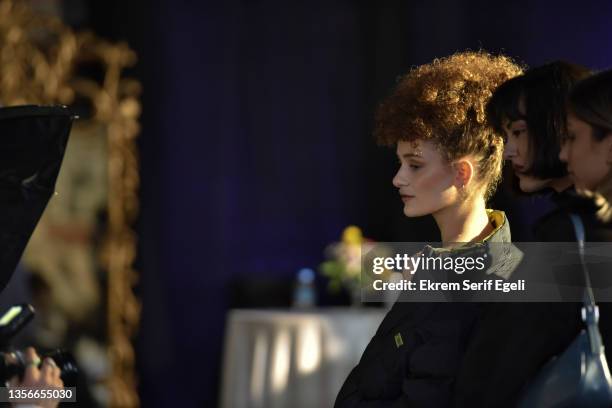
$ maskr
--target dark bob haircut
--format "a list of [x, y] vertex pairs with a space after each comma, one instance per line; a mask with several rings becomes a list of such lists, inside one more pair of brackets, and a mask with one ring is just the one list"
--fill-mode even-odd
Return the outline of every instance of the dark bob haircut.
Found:
[[582, 66], [562, 61], [556, 61], [542, 66], [530, 69], [522, 75], [509, 80], [503, 84], [495, 91], [486, 108], [488, 118], [495, 129], [503, 134], [505, 125], [517, 120], [526, 120], [529, 136], [529, 141], [532, 160], [528, 172], [532, 176], [543, 179], [564, 177], [567, 173], [566, 166], [559, 159], [560, 146], [567, 133], [566, 122], [566, 103], [571, 90], [574, 85], [591, 74], [590, 70]]

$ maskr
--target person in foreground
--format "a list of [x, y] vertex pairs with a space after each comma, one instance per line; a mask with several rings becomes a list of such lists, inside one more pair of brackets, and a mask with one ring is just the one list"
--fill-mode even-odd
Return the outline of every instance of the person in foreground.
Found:
[[[37, 389], [63, 389], [64, 385], [61, 376], [61, 370], [55, 363], [52, 358], [47, 357], [41, 362], [34, 348], [28, 347], [25, 351], [25, 358], [27, 366], [21, 380], [14, 376], [7, 384], [8, 388]], [[16, 403], [11, 405], [17, 408], [54, 408], [59, 405], [59, 401], [51, 399], [40, 399], [35, 403]]]
[[[0, 242], [0, 292], [4, 289], [11, 278], [33, 231], [55, 191], [56, 182], [64, 155], [73, 121], [75, 117], [66, 106], [40, 106], [28, 105], [4, 107], [0, 108], [0, 132], [2, 139], [0, 146]], [[51, 358], [46, 358], [39, 367], [40, 359], [33, 348], [28, 348], [25, 354], [26, 368], [22, 379], [13, 378], [6, 386], [32, 388], [63, 388], [60, 370]], [[14, 405], [20, 407], [56, 407], [59, 401], [38, 399], [35, 405], [19, 404]], [[8, 359], [17, 359], [14, 355]]]
[[[401, 167], [392, 181], [404, 203], [404, 214], [409, 217], [433, 215], [440, 231], [443, 248], [433, 249], [434, 253], [458, 255], [470, 249], [470, 243], [510, 242], [509, 224], [503, 212], [486, 209], [486, 201], [494, 191], [501, 177], [503, 139], [486, 120], [485, 107], [493, 91], [503, 82], [521, 73], [521, 68], [505, 56], [494, 56], [482, 51], [459, 53], [413, 69], [402, 78], [393, 93], [382, 104], [377, 113], [375, 134], [380, 144], [395, 147]], [[455, 381], [469, 337], [483, 310], [483, 305], [478, 303], [414, 303], [397, 301], [388, 313], [367, 347], [358, 365], [351, 371], [336, 399], [335, 407], [445, 407], [452, 405]]]

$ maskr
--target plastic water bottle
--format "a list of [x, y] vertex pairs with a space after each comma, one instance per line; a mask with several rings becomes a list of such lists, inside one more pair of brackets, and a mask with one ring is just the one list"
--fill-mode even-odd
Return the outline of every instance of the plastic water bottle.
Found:
[[293, 306], [299, 308], [308, 308], [316, 306], [316, 291], [314, 283], [315, 277], [315, 272], [309, 268], [303, 268], [298, 271], [296, 281], [293, 300]]

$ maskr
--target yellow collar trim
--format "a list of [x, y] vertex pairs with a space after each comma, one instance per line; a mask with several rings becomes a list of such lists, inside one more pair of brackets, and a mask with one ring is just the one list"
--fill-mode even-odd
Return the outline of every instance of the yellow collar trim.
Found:
[[486, 209], [487, 215], [491, 224], [494, 226], [494, 230], [485, 237], [481, 242], [485, 242], [488, 240], [498, 231], [503, 227], [506, 222], [506, 217], [504, 211], [491, 209]]

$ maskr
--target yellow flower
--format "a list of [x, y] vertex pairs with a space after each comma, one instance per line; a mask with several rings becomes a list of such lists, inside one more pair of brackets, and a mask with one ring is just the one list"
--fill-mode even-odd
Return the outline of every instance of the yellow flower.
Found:
[[360, 245], [363, 241], [363, 236], [361, 231], [359, 227], [351, 225], [344, 229], [342, 236], [342, 243], [350, 245]]

